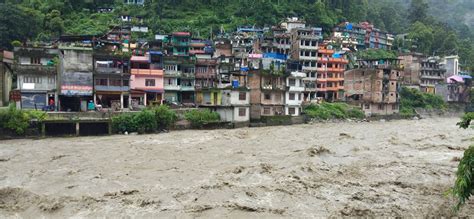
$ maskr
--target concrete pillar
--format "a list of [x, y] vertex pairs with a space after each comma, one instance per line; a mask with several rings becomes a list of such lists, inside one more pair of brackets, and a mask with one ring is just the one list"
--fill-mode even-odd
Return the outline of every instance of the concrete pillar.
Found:
[[129, 105], [129, 109], [132, 109], [132, 95], [130, 92], [128, 100], [129, 104], [128, 107]]
[[46, 135], [46, 128], [45, 127], [46, 125], [43, 121], [41, 124], [41, 137], [43, 137], [43, 139]]
[[80, 134], [80, 123], [78, 122], [76, 122], [75, 126], [76, 124], [76, 136], [79, 136]]
[[93, 98], [94, 105], [97, 105], [97, 94], [95, 94], [94, 93]]
[[124, 97], [122, 92], [120, 95], [120, 101], [122, 111], [124, 109], [123, 105], [124, 107]]
[[55, 105], [55, 111], [59, 111], [59, 97], [57, 92], [56, 91], [54, 95]]
[[144, 106], [147, 106], [147, 94], [145, 91], [144, 96], [144, 100], [143, 103], [144, 101]]

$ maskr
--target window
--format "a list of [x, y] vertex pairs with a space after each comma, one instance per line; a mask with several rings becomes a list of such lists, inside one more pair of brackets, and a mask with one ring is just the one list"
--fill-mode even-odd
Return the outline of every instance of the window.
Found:
[[392, 104], [392, 110], [398, 110], [398, 105], [394, 104], [393, 106]]
[[271, 100], [271, 95], [267, 93], [265, 94], [264, 95], [264, 99], [267, 100]]
[[365, 104], [365, 109], [370, 109], [370, 104]]
[[289, 114], [291, 115], [295, 115], [296, 113], [296, 108], [289, 108]]
[[244, 101], [246, 100], [247, 94], [246, 92], [240, 92], [239, 95], [239, 100]]
[[246, 108], [239, 108], [239, 116], [241, 117], [245, 117], [247, 113], [246, 112]]
[[120, 79], [111, 79], [109, 83], [109, 86], [121, 86], [122, 83]]
[[384, 105], [383, 104], [379, 104], [378, 107], [379, 110], [384, 110]]
[[289, 79], [289, 85], [292, 86], [296, 86], [296, 80], [294, 79]]
[[271, 109], [268, 107], [264, 107], [264, 111], [263, 114], [265, 115], [269, 115], [271, 113]]
[[129, 86], [129, 80], [123, 80], [122, 82], [123, 86]]
[[107, 86], [108, 85], [107, 80], [108, 79], [96, 79], [96, 85], [103, 86]]
[[291, 100], [295, 100], [295, 94], [294, 93], [290, 93], [289, 96], [290, 101]]
[[23, 80], [24, 80], [24, 83], [41, 83], [41, 78], [39, 77], [31, 77], [25, 76]]
[[155, 79], [146, 79], [145, 82], [145, 86], [150, 87], [156, 86], [155, 83]]
[[55, 77], [48, 77], [48, 84], [55, 84]]
[[31, 64], [41, 64], [41, 59], [40, 58], [32, 57], [31, 60]]

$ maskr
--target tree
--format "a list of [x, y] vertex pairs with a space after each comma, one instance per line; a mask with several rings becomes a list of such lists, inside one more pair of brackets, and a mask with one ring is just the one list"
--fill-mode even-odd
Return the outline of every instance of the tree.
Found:
[[419, 22], [416, 22], [410, 27], [409, 38], [416, 41], [418, 46], [418, 52], [421, 52], [426, 54], [430, 54], [431, 51], [434, 38], [433, 33], [433, 29], [429, 26], [426, 25], [421, 22], [417, 21]]
[[412, 0], [410, 5], [408, 19], [412, 22], [410, 23], [421, 22], [425, 22], [428, 16], [427, 14], [429, 7], [429, 5], [424, 1], [426, 0]]
[[15, 40], [21, 41], [23, 42], [34, 37], [39, 31], [38, 27], [40, 26], [37, 18], [29, 15], [15, 5], [0, 3], [0, 14], [4, 15], [0, 17], [0, 47], [4, 49], [12, 49], [11, 42]]
[[[461, 206], [465, 204], [465, 203], [471, 196], [474, 192], [474, 145], [468, 148], [464, 153], [464, 155], [459, 164], [458, 169], [456, 173], [456, 179], [454, 187], [452, 189], [452, 193], [457, 199], [457, 203], [455, 207], [456, 210], [459, 210]], [[474, 120], [474, 113], [467, 113], [457, 125], [461, 128], [468, 129], [472, 120]]]

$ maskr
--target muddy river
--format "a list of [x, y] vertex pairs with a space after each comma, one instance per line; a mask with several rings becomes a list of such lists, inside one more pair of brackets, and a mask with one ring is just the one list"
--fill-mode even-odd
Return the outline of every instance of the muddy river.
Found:
[[[134, 218], [149, 217], [177, 217], [181, 218], [208, 217], [220, 218], [225, 217], [329, 217], [352, 216], [377, 217], [384, 216], [397, 217], [452, 216], [453, 199], [445, 194], [453, 184], [458, 159], [462, 156], [463, 150], [473, 143], [474, 130], [459, 130], [455, 125], [458, 118], [436, 118], [420, 120], [359, 123], [354, 122], [314, 124], [280, 127], [250, 128], [231, 130], [193, 131], [178, 131], [165, 134], [45, 139], [0, 141], [0, 218], [23, 218], [106, 217], [113, 218], [126, 215]], [[459, 216], [474, 215], [474, 202], [470, 201], [460, 212]]]

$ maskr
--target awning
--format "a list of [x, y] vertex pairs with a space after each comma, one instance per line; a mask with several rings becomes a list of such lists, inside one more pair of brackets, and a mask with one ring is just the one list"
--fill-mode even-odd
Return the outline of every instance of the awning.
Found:
[[463, 77], [462, 77], [458, 75], [455, 75], [447, 78], [447, 83], [464, 83], [464, 81]]

